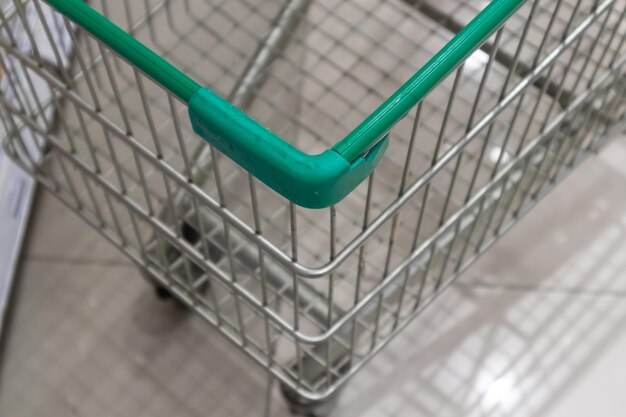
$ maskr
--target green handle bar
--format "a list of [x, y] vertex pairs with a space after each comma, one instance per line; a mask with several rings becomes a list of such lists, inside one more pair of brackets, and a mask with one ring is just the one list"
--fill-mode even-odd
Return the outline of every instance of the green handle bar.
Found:
[[50, 5], [91, 34], [187, 104], [190, 120], [195, 133], [229, 157], [261, 181], [297, 205], [312, 208], [325, 208], [340, 201], [373, 172], [388, 145], [388, 131], [399, 121], [452, 71], [472, 53], [523, 4], [526, 0], [494, 0], [386, 101], [340, 142], [318, 155], [309, 155], [294, 147], [219, 96], [189, 77], [81, 0], [46, 0]]

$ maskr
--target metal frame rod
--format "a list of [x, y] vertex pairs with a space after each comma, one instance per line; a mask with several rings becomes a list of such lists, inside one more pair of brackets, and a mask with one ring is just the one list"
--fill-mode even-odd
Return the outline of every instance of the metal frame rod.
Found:
[[[455, 34], [461, 31], [464, 27], [464, 25], [451, 17], [451, 15], [441, 10], [435, 6], [423, 0], [401, 0], [406, 4], [415, 10], [444, 27], [449, 31]], [[479, 49], [489, 55], [495, 52], [494, 57], [495, 61], [507, 68], [514, 71], [519, 77], [524, 78], [533, 72], [533, 67], [530, 66], [519, 60], [515, 60], [514, 56], [505, 51], [501, 48], [497, 48], [493, 43], [486, 41]], [[543, 76], [539, 76], [531, 83], [540, 90], [545, 89], [546, 94], [553, 98], [557, 98], [559, 91], [559, 84]], [[567, 107], [571, 99], [571, 93], [564, 91], [560, 93], [559, 102], [562, 107]]]
[[[281, 52], [286, 48], [290, 40], [290, 35], [295, 31], [311, 0], [289, 0], [276, 18], [266, 38], [262, 41], [229, 95], [229, 103], [245, 112], [252, 104], [256, 93], [266, 79], [267, 69]], [[203, 184], [211, 170], [207, 167], [212, 163], [211, 148], [207, 143], [201, 143], [192, 154], [194, 183]]]

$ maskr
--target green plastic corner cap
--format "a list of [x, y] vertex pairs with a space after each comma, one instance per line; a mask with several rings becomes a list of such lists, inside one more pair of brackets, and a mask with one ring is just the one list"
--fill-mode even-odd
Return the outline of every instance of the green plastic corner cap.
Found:
[[200, 136], [272, 189], [299, 206], [315, 209], [328, 207], [340, 201], [372, 173], [388, 145], [388, 138], [385, 136], [364, 155], [360, 156], [351, 163], [331, 148], [317, 155], [309, 155], [297, 149], [207, 88], [200, 88], [191, 98], [188, 104], [188, 110], [193, 129]]

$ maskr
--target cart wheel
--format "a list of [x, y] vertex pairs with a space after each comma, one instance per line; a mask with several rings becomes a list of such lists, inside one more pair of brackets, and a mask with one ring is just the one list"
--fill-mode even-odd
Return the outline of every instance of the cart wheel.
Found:
[[173, 296], [169, 290], [165, 287], [158, 285], [157, 285], [153, 288], [155, 289], [155, 293], [158, 299], [161, 300], [165, 301], [173, 298]]
[[188, 307], [187, 305], [174, 296], [168, 288], [160, 285], [155, 285], [154, 288], [156, 296], [159, 301], [166, 302], [173, 302], [178, 307], [186, 310]]
[[[184, 222], [181, 227], [181, 234], [184, 240], [188, 242], [192, 245], [197, 244], [200, 239], [200, 232], [194, 227], [188, 223]], [[215, 263], [217, 263], [223, 258], [225, 254], [216, 246], [210, 242], [206, 242], [208, 247], [208, 251], [209, 259]]]
[[[155, 294], [158, 299], [162, 301], [166, 301], [173, 300], [186, 308], [188, 307], [170, 292], [171, 291], [166, 287], [159, 285], [154, 285]], [[210, 285], [208, 281], [205, 281], [198, 287], [196, 291], [201, 294], [205, 294], [210, 290]]]
[[339, 394], [338, 392], [334, 393], [324, 400], [308, 400], [300, 395], [287, 385], [281, 383], [281, 392], [288, 406], [290, 413], [295, 416], [310, 417], [328, 417], [334, 408], [338, 400]]

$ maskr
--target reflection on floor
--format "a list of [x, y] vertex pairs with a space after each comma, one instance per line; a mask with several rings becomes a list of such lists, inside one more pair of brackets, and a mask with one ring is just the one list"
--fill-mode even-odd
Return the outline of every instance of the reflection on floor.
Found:
[[[620, 139], [585, 164], [485, 256], [357, 376], [345, 390], [334, 416], [348, 417], [409, 416], [473, 416], [568, 417], [615, 414], [615, 410], [626, 409], [623, 397], [626, 339], [626, 203], [625, 178], [626, 140]], [[267, 377], [205, 324], [171, 302], [159, 302], [133, 266], [46, 193], [40, 193], [36, 202], [36, 211], [17, 282], [0, 371], [0, 416], [14, 417], [53, 416], [262, 416]], [[276, 389], [273, 393], [272, 416], [288, 416]]]

